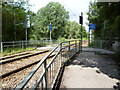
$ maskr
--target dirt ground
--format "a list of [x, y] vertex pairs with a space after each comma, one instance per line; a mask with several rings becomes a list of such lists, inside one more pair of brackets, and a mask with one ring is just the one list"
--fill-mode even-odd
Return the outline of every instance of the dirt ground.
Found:
[[60, 87], [61, 88], [112, 88], [110, 89], [114, 90], [114, 87], [117, 90], [119, 90], [120, 88], [120, 82], [119, 84], [120, 78], [120, 68], [119, 68], [117, 63], [112, 59], [109, 56], [105, 55], [97, 55], [93, 52], [84, 52], [77, 54], [71, 61], [69, 65], [65, 67], [64, 73], [63, 74], [62, 81]]

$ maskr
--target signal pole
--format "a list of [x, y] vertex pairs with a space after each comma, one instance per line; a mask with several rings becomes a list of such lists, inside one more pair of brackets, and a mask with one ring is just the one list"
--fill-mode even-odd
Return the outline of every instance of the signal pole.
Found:
[[0, 2], [0, 53], [1, 55], [3, 51], [2, 46], [2, 2]]
[[50, 41], [52, 41], [51, 34], [51, 29], [50, 32]]
[[49, 26], [50, 34], [50, 42], [52, 42], [52, 37], [51, 35], [52, 31], [51, 33], [52, 29], [52, 26], [51, 21]]
[[83, 19], [83, 12], [81, 12], [81, 16], [79, 17], [80, 21], [79, 23], [81, 24], [80, 35], [81, 33], [81, 53], [82, 51], [82, 31]]
[[[88, 37], [88, 47], [90, 44], [90, 27], [89, 25]], [[90, 5], [89, 7], [89, 14], [90, 12]], [[89, 24], [90, 26], [90, 22], [89, 20]]]

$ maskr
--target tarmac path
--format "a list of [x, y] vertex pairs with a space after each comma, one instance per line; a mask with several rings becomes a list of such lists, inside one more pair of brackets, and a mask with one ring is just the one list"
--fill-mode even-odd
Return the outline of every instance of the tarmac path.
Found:
[[110, 88], [113, 90], [115, 89], [112, 88], [116, 88], [115, 90], [120, 90], [120, 82], [119, 84], [120, 78], [120, 68], [117, 66], [120, 65], [120, 64], [118, 64], [112, 59], [108, 56], [106, 55], [97, 55], [93, 52], [81, 52], [83, 53], [79, 53], [71, 60], [69, 65], [65, 67], [65, 68], [62, 79], [61, 83], [60, 88], [66, 88], [66, 89], [67, 90], [67, 88]]

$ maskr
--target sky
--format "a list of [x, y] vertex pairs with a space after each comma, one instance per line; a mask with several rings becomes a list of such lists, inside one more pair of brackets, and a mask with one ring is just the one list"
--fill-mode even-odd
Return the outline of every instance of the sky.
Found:
[[86, 13], [88, 12], [89, 2], [93, 0], [29, 0], [29, 3], [33, 5], [31, 8], [32, 11], [36, 13], [39, 9], [45, 6], [50, 2], [52, 1], [57, 2], [58, 2], [62, 5], [63, 5], [66, 10], [70, 12], [69, 13], [70, 19], [68, 20], [73, 21], [77, 21], [75, 22], [79, 23], [79, 17], [81, 14], [82, 11], [83, 13], [83, 24], [85, 27], [88, 33], [88, 27], [85, 23], [87, 22], [88, 24], [87, 15]]

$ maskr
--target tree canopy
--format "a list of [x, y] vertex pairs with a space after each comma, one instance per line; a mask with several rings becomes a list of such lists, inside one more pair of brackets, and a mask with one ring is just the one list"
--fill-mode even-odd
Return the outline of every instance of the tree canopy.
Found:
[[[80, 38], [80, 25], [74, 21], [74, 22], [69, 21], [68, 18], [69, 20], [69, 15], [68, 11], [66, 11], [64, 7], [60, 4], [56, 2], [51, 2], [49, 3], [44, 7], [39, 10], [34, 18], [35, 22], [35, 29], [32, 30], [33, 33], [31, 34], [31, 38], [35, 39], [48, 38], [49, 38], [50, 30], [49, 31], [49, 26], [51, 23], [53, 27], [52, 32], [52, 39], [57, 39], [61, 37], [72, 39], [70, 38], [76, 38], [74, 39]], [[85, 26], [83, 29], [84, 36], [86, 37], [87, 34], [86, 33]]]
[[53, 28], [52, 31], [52, 38], [55, 39], [59, 38], [61, 36], [62, 38], [64, 31], [66, 24], [67, 26], [67, 21], [69, 17], [68, 13], [61, 4], [60, 4], [56, 2], [51, 2], [44, 7], [40, 9], [37, 13], [35, 19], [34, 17], [35, 21], [35, 30], [37, 30], [33, 33], [36, 33], [37, 31], [38, 39], [42, 38], [40, 37], [49, 38], [49, 32], [50, 34], [49, 26], [51, 23], [53, 27], [51, 28]]
[[[65, 38], [72, 39], [70, 38], [76, 39], [80, 38], [81, 32], [81, 27], [77, 22], [73, 21], [74, 22], [68, 21], [68, 25], [67, 23], [64, 35]], [[82, 30], [83, 37], [87, 37], [87, 34], [84, 26], [83, 25]]]
[[120, 37], [120, 27], [119, 29], [120, 23], [120, 11], [119, 13], [120, 9], [120, 2], [115, 2], [117, 3], [113, 2], [96, 2], [98, 3], [93, 2], [95, 3], [90, 3], [89, 10], [89, 12], [87, 13], [89, 17], [88, 20], [89, 18], [90, 23], [93, 23], [97, 25], [97, 27], [95, 31], [94, 30], [95, 37]]
[[[76, 39], [80, 38], [81, 31], [80, 28], [81, 28], [79, 24], [77, 22], [73, 21], [69, 21], [69, 12], [65, 10], [65, 9], [60, 3], [56, 2], [52, 2], [48, 3], [45, 7], [40, 8], [38, 12], [36, 14], [29, 10], [26, 10], [25, 6], [29, 5], [28, 2], [3, 2], [2, 5], [2, 34], [3, 36], [2, 41], [10, 41], [25, 40], [26, 35], [26, 29], [24, 26], [24, 24], [26, 20], [26, 16], [29, 15], [30, 17], [30, 27], [27, 31], [28, 31], [28, 40], [39, 40], [42, 38], [49, 38], [50, 36], [50, 34], [49, 25], [52, 24], [52, 31], [51, 29], [52, 35], [52, 39], [57, 39], [61, 38], [72, 39], [70, 38]], [[83, 33], [82, 31], [84, 37], [87, 37], [86, 31], [84, 26], [83, 28]]]
[[24, 8], [25, 4], [28, 4], [24, 2], [25, 3], [21, 2], [3, 2], [2, 5], [2, 41], [10, 41], [25, 40], [25, 29], [24, 24], [26, 20], [26, 15], [31, 15], [31, 16], [35, 14], [33, 13], [29, 10], [26, 12], [26, 9]]

